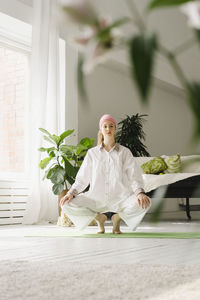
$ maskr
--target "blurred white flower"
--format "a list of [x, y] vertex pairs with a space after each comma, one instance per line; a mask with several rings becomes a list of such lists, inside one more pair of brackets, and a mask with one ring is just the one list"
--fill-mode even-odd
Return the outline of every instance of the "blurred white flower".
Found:
[[122, 43], [123, 39], [123, 34], [121, 30], [115, 27], [111, 28], [110, 26], [112, 26], [111, 19], [107, 17], [100, 17], [98, 20], [100, 26], [96, 27], [85, 26], [85, 29], [81, 32], [79, 36], [70, 38], [69, 43], [81, 52], [82, 52], [84, 60], [83, 67], [83, 72], [88, 73], [92, 71], [96, 65], [104, 62], [109, 59], [115, 49]]
[[69, 38], [69, 44], [76, 47], [83, 55], [83, 72], [88, 73], [98, 64], [106, 61], [110, 55], [111, 52], [122, 42], [123, 38], [122, 31], [117, 28], [127, 21], [127, 18], [120, 19], [112, 23], [111, 21], [111, 17], [105, 16], [99, 16], [94, 9], [89, 1], [90, 0], [66, 0], [63, 4], [63, 8], [65, 13], [71, 17], [78, 23], [83, 26], [83, 29], [79, 35], [75, 37]]
[[188, 3], [182, 6], [181, 5], [181, 9], [186, 16], [188, 17], [188, 21], [189, 25], [197, 29], [200, 29], [200, 1], [196, 1], [194, 2]]
[[69, 45], [73, 46], [74, 47], [81, 52], [85, 52], [86, 47], [91, 39], [94, 37], [94, 30], [90, 27], [85, 27], [78, 36], [73, 37], [75, 36], [69, 38], [68, 41]]

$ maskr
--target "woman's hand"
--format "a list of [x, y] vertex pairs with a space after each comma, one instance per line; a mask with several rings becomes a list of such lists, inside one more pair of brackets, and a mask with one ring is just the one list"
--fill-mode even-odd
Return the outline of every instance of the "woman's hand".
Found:
[[70, 203], [71, 199], [72, 201], [73, 195], [71, 193], [67, 193], [60, 201], [60, 206], [63, 206], [66, 201], [69, 203]]
[[150, 200], [148, 196], [145, 196], [147, 195], [143, 193], [139, 193], [137, 196], [139, 205], [142, 205], [142, 208], [147, 208], [150, 204]]

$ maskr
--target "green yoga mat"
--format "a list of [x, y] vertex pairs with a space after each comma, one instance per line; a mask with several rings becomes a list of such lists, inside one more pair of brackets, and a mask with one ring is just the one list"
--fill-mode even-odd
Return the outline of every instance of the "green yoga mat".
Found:
[[26, 237], [68, 237], [89, 238], [157, 238], [178, 239], [200, 239], [200, 233], [198, 232], [158, 232], [160, 233], [153, 232], [149, 233], [143, 232], [126, 232], [122, 234], [104, 233], [105, 234], [86, 233], [86, 234], [78, 232], [76, 233], [65, 233], [61, 232], [63, 233], [46, 233], [36, 234], [26, 235]]

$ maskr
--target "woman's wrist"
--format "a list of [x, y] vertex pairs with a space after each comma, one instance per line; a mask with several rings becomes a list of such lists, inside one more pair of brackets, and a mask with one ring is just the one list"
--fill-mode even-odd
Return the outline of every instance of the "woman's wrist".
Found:
[[142, 194], [146, 195], [144, 189], [143, 188], [139, 188], [135, 191], [135, 195], [138, 196], [140, 194]]
[[75, 189], [70, 189], [67, 194], [71, 194], [74, 198], [75, 197], [78, 195], [78, 191]]

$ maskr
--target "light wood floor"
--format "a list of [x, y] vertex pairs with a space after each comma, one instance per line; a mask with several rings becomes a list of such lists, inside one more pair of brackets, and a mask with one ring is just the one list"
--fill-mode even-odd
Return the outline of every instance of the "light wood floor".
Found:
[[[147, 239], [137, 238], [133, 239], [125, 238], [121, 239], [96, 238], [48, 237], [26, 237], [31, 234], [54, 232], [66, 232], [66, 230], [75, 232], [75, 227], [60, 227], [54, 224], [42, 224], [38, 225], [10, 225], [0, 227], [0, 260], [20, 260], [43, 261], [43, 260], [52, 261], [75, 262], [113, 264], [111, 263], [129, 264], [133, 263], [178, 264], [200, 264], [200, 239]], [[200, 232], [200, 222], [162, 222], [154, 224], [143, 221], [137, 229], [138, 232], [192, 232]], [[89, 227], [85, 232], [96, 232], [98, 227]], [[112, 228], [109, 222], [106, 226], [106, 231], [111, 232]], [[125, 232], [129, 230], [126, 226], [120, 228]]]

